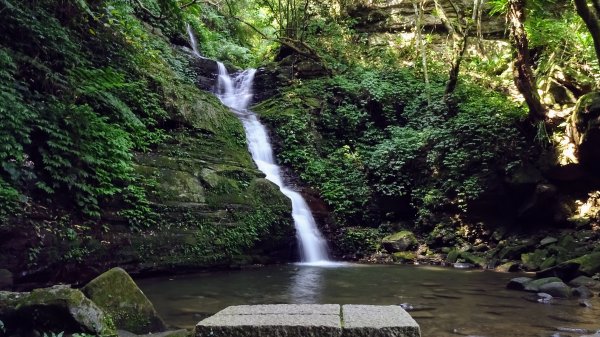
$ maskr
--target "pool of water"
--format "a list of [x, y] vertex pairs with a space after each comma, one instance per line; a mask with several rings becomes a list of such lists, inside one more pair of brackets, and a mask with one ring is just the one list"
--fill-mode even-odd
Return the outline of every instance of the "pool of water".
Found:
[[593, 307], [581, 307], [576, 299], [555, 300], [550, 304], [537, 303], [532, 294], [504, 289], [508, 280], [520, 275], [477, 270], [460, 270], [448, 268], [420, 266], [350, 265], [325, 267], [319, 266], [283, 265], [236, 271], [217, 272], [178, 276], [143, 279], [136, 281], [165, 320], [172, 326], [190, 328], [202, 319], [230, 305], [253, 304], [310, 303], [368, 304], [391, 305], [406, 304], [414, 308], [408, 312], [420, 323], [423, 337], [469, 336], [505, 337], [510, 336], [521, 337], [559, 337], [580, 336], [600, 330], [600, 300], [597, 296], [589, 300]]

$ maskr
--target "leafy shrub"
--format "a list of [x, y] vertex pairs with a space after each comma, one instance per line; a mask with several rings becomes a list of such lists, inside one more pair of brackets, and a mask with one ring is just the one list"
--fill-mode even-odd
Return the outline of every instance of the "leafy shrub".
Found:
[[455, 106], [450, 107], [442, 101], [444, 86], [443, 78], [433, 75], [430, 89], [431, 104], [427, 100], [424, 85], [415, 75], [406, 70], [380, 72], [373, 70], [356, 69], [328, 80], [309, 81], [285, 91], [283, 97], [258, 105], [257, 110], [267, 122], [271, 124], [280, 144], [279, 158], [283, 164], [292, 166], [307, 183], [319, 189], [321, 195], [334, 211], [340, 223], [344, 225], [377, 226], [381, 218], [391, 220], [416, 214], [416, 223], [425, 224], [435, 220], [432, 215], [446, 212], [455, 213], [466, 212], [469, 204], [481, 198], [491, 185], [499, 181], [512, 169], [529, 160], [527, 144], [518, 127], [524, 112], [505, 98], [468, 83], [461, 85], [454, 95]]

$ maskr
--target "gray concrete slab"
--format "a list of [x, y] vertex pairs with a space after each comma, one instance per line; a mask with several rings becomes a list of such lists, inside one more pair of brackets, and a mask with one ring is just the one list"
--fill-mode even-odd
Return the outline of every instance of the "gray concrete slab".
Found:
[[419, 326], [413, 318], [403, 309], [399, 306], [352, 305], [342, 305], [343, 329], [343, 337], [420, 337], [420, 330]]
[[247, 315], [270, 314], [310, 314], [335, 315], [340, 316], [340, 304], [275, 304], [273, 305], [245, 305], [231, 306], [224, 309], [217, 314], [222, 315]]
[[398, 306], [344, 305], [328, 305], [265, 305], [237, 306], [229, 307], [214, 315], [198, 323], [195, 329], [195, 337], [420, 337], [420, 330], [418, 325], [405, 310]]
[[255, 306], [235, 306], [229, 307], [202, 321], [195, 328], [195, 337], [341, 337], [340, 305], [257, 305]]

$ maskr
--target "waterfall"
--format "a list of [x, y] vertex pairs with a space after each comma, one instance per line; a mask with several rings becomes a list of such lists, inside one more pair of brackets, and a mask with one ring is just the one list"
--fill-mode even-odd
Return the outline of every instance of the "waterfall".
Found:
[[189, 23], [186, 24], [186, 28], [190, 41], [189, 40], [191, 48], [192, 46], [192, 51], [195, 56], [200, 58], [204, 58], [199, 52], [197, 48], [197, 41], [195, 36]]
[[253, 159], [260, 171], [264, 173], [267, 179], [276, 184], [284, 195], [292, 200], [292, 214], [296, 230], [297, 239], [301, 248], [301, 262], [313, 265], [325, 265], [330, 263], [328, 258], [326, 242], [317, 227], [313, 216], [304, 198], [297, 192], [288, 187], [283, 180], [280, 168], [275, 161], [271, 144], [265, 127], [253, 112], [247, 109], [252, 99], [252, 88], [253, 80], [256, 70], [252, 69], [245, 70], [231, 77], [223, 64], [218, 62], [219, 73], [216, 88], [216, 94], [225, 106], [229, 106], [242, 122], [245, 130], [249, 150]]

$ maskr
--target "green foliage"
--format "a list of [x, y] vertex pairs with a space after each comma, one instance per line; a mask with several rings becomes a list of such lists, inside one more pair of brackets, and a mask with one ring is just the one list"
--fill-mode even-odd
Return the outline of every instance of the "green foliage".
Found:
[[381, 249], [380, 245], [382, 237], [385, 236], [377, 229], [371, 228], [351, 227], [342, 229], [339, 240], [337, 244], [341, 252], [349, 254], [366, 255], [373, 254]]
[[453, 99], [459, 104], [450, 109], [442, 100], [444, 81], [434, 74], [431, 83], [432, 104], [428, 104], [424, 92], [424, 84], [413, 74], [405, 70], [383, 72], [357, 69], [344, 75], [327, 80], [309, 81], [288, 90], [279, 98], [260, 104], [256, 109], [267, 123], [271, 124], [280, 144], [278, 155], [282, 162], [293, 167], [307, 183], [319, 189], [324, 200], [332, 207], [340, 224], [351, 226], [376, 226], [381, 219], [395, 220], [416, 215], [418, 223], [430, 225], [429, 219], [433, 212], [466, 212], [469, 204], [481, 198], [487, 190], [524, 161], [530, 160], [526, 153], [531, 152], [517, 126], [525, 112], [500, 95], [489, 92], [468, 83], [460, 85]]
[[[118, 199], [123, 200], [121, 212], [136, 227], [151, 225], [152, 213], [143, 188], [148, 183], [133, 173], [133, 150], [146, 151], [167, 138], [160, 126], [172, 110], [177, 88], [190, 80], [177, 58], [173, 57], [169, 44], [154, 35], [135, 14], [140, 9], [125, 1], [110, 1], [92, 4], [82, 1], [69, 2], [48, 0], [35, 3], [2, 0], [3, 9], [0, 13], [0, 28], [5, 32], [0, 39], [0, 121], [4, 127], [0, 131], [0, 203], [0, 217], [18, 214], [15, 210], [23, 203], [47, 203], [59, 208], [75, 211], [85, 217], [98, 217], [102, 207]], [[161, 24], [164, 31], [181, 29], [181, 15], [174, 1], [150, 1], [143, 1], [148, 8], [169, 14], [171, 24]]]

